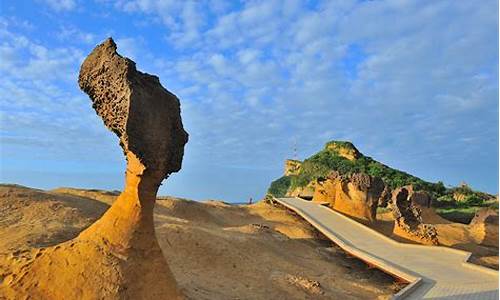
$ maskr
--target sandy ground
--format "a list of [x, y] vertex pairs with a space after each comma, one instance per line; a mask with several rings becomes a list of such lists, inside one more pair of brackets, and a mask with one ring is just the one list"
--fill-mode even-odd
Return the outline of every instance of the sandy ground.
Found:
[[[357, 259], [349, 257], [297, 216], [281, 207], [262, 202], [252, 205], [235, 206], [215, 201], [200, 202], [166, 197], [158, 200], [155, 212], [156, 234], [164, 254], [181, 288], [189, 299], [386, 299], [402, 287], [386, 274], [370, 268]], [[1, 185], [0, 190], [0, 284], [9, 274], [9, 257], [22, 255], [30, 248], [54, 245], [72, 238], [102, 215], [116, 197], [117, 193], [94, 190], [59, 189], [52, 191], [45, 191], [10, 185]]]

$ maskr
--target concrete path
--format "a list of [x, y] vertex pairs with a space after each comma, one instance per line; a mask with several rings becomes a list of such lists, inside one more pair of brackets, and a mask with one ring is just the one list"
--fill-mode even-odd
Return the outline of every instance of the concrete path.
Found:
[[401, 243], [395, 241], [347, 217], [324, 206], [297, 198], [276, 198], [277, 201], [300, 215], [344, 250], [378, 268], [410, 282], [411, 284], [397, 294], [394, 298], [420, 299], [498, 299], [498, 272], [494, 270], [472, 264], [466, 263], [471, 253], [445, 247], [416, 245]]

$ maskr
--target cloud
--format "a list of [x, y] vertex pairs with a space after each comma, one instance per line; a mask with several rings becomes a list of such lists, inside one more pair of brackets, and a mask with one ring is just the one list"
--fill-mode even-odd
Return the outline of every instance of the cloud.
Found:
[[79, 49], [72, 46], [66, 47], [48, 47], [28, 37], [13, 31], [17, 25], [6, 21], [1, 28], [2, 43], [0, 47], [0, 75], [3, 79], [0, 83], [0, 106], [1, 110], [0, 121], [2, 129], [0, 133], [0, 142], [2, 146], [2, 157], [9, 157], [13, 162], [23, 158], [55, 159], [53, 158], [88, 160], [89, 158], [97, 160], [114, 159], [106, 154], [110, 150], [110, 146], [96, 149], [95, 155], [88, 156], [89, 145], [102, 145], [103, 136], [108, 135], [89, 105], [89, 100], [79, 91], [76, 82], [78, 68], [83, 58], [83, 52]]
[[[191, 136], [187, 147], [185, 173], [197, 177], [204, 166], [218, 174], [247, 165], [261, 181], [248, 179], [255, 193], [264, 193], [266, 183], [280, 174], [283, 160], [292, 155], [294, 140], [298, 140], [299, 156], [305, 157], [318, 150], [329, 139], [350, 139], [364, 152], [382, 161], [428, 179], [453, 183], [462, 180], [495, 188], [497, 172], [491, 162], [497, 162], [498, 130], [498, 60], [497, 3], [491, 0], [478, 3], [450, 1], [421, 2], [417, 1], [249, 1], [238, 4], [231, 1], [174, 1], [132, 0], [110, 1], [102, 0], [98, 3], [128, 23], [110, 24], [110, 31], [115, 33], [119, 52], [135, 60], [139, 69], [159, 76], [164, 86], [179, 96], [185, 125]], [[59, 28], [59, 38], [65, 41], [64, 47], [55, 47], [27, 35], [15, 34], [0, 26], [0, 70], [8, 80], [0, 84], [5, 93], [16, 95], [16, 104], [9, 104], [10, 110], [35, 109], [28, 116], [61, 135], [63, 126], [58, 129], [48, 126], [49, 112], [66, 109], [63, 99], [73, 99], [71, 104], [82, 109], [81, 116], [72, 116], [71, 122], [82, 125], [93, 120], [97, 136], [103, 137], [99, 122], [68, 78], [73, 78], [79, 63], [102, 28], [86, 32], [73, 25]], [[217, 176], [211, 176], [208, 185], [227, 188], [227, 184]], [[35, 137], [24, 124], [20, 137]], [[243, 194], [228, 187], [228, 198]], [[41, 102], [47, 111], [36, 109], [34, 98]], [[74, 45], [87, 45], [84, 52]], [[19, 140], [9, 136], [10, 143]]]
[[86, 44], [94, 44], [98, 43], [96, 34], [91, 33], [82, 31], [73, 26], [61, 26], [60, 31], [57, 37], [62, 41], [67, 42], [75, 42], [77, 41]]
[[49, 6], [52, 9], [58, 12], [66, 11], [70, 11], [76, 8], [77, 4], [77, 1], [73, 0], [43, 0], [43, 2]]

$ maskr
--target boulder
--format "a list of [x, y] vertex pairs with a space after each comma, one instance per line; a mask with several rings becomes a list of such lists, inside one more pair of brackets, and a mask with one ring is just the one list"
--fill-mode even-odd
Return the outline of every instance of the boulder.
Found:
[[412, 202], [412, 194], [410, 192], [408, 187], [402, 187], [393, 191], [390, 204], [395, 221], [393, 234], [424, 244], [433, 245], [438, 245], [438, 241], [436, 228], [432, 225], [423, 223], [421, 210], [417, 205]]
[[470, 222], [469, 227], [476, 239], [478, 244], [486, 246], [498, 248], [499, 226], [499, 216], [498, 212], [490, 208], [482, 208], [477, 211], [474, 217]]
[[332, 208], [338, 211], [353, 217], [362, 219], [373, 222], [376, 218], [376, 212], [379, 200], [385, 187], [384, 183], [380, 178], [371, 176], [363, 173], [356, 173], [349, 176], [342, 176], [335, 171], [330, 173], [328, 177], [317, 180], [314, 195], [312, 201], [326, 203]]
[[109, 129], [117, 135], [127, 161], [124, 190], [104, 215], [76, 238], [56, 246], [36, 250], [29, 261], [12, 268], [13, 279], [6, 282], [5, 293], [9, 299], [29, 297], [35, 299], [181, 299], [182, 295], [164, 257], [155, 235], [153, 212], [157, 191], [163, 179], [180, 170], [185, 146], [189, 135], [184, 131], [180, 114], [180, 104], [178, 98], [161, 86], [158, 77], [138, 71], [133, 61], [118, 54], [116, 43], [110, 38], [95, 48], [82, 64], [79, 77], [79, 85], [90, 97], [93, 107]]
[[430, 208], [432, 203], [432, 197], [425, 191], [412, 191], [409, 196], [411, 202], [423, 208]]

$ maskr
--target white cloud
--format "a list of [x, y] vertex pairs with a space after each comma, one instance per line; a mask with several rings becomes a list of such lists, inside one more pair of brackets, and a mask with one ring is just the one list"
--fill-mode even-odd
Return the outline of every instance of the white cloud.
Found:
[[75, 9], [78, 3], [74, 0], [43, 0], [50, 8], [58, 12], [65, 11], [69, 11]]
[[94, 44], [98, 43], [96, 34], [91, 33], [82, 31], [73, 26], [61, 26], [57, 37], [62, 41], [69, 42], [80, 42], [86, 44]]
[[[179, 1], [125, 0], [105, 3], [130, 16], [130, 25], [145, 20], [134, 32], [144, 33], [144, 37], [126, 35], [126, 28], [112, 28], [121, 34], [116, 40], [119, 52], [136, 60], [139, 69], [159, 75], [163, 84], [181, 98], [184, 122], [191, 135], [186, 154], [192, 164], [209, 162], [223, 166], [251, 165], [256, 168], [281, 169], [282, 160], [291, 154], [293, 139], [299, 140], [300, 156], [307, 156], [322, 146], [326, 138], [351, 139], [364, 151], [383, 161], [431, 179], [446, 179], [441, 171], [444, 155], [458, 166], [479, 152], [495, 160], [498, 104], [498, 47], [497, 25], [496, 2], [488, 0], [480, 3], [449, 1], [325, 1], [313, 2], [291, 1], [248, 1], [238, 5], [230, 1]], [[36, 81], [44, 74], [49, 74], [47, 80], [60, 81], [59, 74], [68, 74], [75, 71], [82, 52], [71, 47], [53, 49], [47, 45], [18, 35], [12, 37], [0, 28], [0, 37], [8, 37], [0, 45], [0, 68], [17, 80], [25, 78]], [[19, 105], [29, 105], [29, 98], [37, 91], [46, 96], [52, 92], [26, 83], [13, 82], [20, 90], [5, 84], [5, 91], [19, 98]], [[70, 44], [69, 34], [77, 35], [78, 43], [95, 42], [96, 32], [79, 33], [78, 28], [66, 27], [61, 32], [62, 38]], [[56, 99], [63, 99], [65, 95], [61, 93]]]

